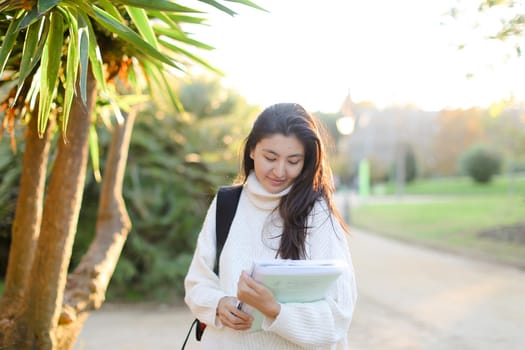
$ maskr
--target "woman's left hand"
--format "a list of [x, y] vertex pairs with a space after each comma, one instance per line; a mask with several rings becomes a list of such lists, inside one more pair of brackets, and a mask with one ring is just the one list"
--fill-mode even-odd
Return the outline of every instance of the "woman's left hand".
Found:
[[281, 305], [276, 301], [272, 292], [262, 284], [251, 278], [247, 272], [244, 270], [239, 278], [238, 285], [237, 297], [240, 301], [249, 305], [260, 311], [261, 313], [270, 318], [275, 318], [280, 312]]

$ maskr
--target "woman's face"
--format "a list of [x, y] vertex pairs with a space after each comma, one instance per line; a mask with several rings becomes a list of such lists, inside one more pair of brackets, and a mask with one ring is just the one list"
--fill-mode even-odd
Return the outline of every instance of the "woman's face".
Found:
[[304, 164], [304, 147], [296, 136], [285, 136], [281, 134], [276, 134], [271, 136], [261, 139], [250, 152], [250, 157], [254, 162], [254, 166], [255, 174], [258, 180], [267, 191], [271, 193], [277, 193], [282, 191], [291, 185], [301, 172]]

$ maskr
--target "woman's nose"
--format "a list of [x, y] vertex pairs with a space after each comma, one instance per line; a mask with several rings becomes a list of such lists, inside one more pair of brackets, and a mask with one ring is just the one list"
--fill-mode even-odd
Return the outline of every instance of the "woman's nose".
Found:
[[283, 177], [285, 174], [285, 163], [283, 162], [277, 162], [274, 168], [274, 174], [279, 177]]

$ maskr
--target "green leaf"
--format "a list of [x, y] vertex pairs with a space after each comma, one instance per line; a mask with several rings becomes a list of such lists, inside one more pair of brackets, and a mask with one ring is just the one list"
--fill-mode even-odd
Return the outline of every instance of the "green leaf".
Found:
[[[78, 14], [80, 18], [79, 24], [82, 25], [86, 24], [88, 28], [88, 51], [89, 59], [95, 78], [100, 85], [103, 91], [107, 92], [108, 88], [104, 76], [102, 57], [101, 56], [99, 47], [96, 40], [96, 35], [89, 19], [81, 10]], [[86, 95], [86, 84], [81, 85], [81, 94]], [[86, 65], [84, 72], [88, 73], [87, 72], [88, 67]]]
[[268, 12], [267, 10], [263, 8], [251, 1], [247, 0], [225, 0], [225, 1], [237, 3], [245, 5], [253, 8], [267, 12]]
[[174, 45], [164, 40], [160, 39], [160, 43], [171, 50], [171, 51], [180, 53], [194, 61], [198, 63], [212, 71], [220, 75], [224, 75], [224, 72], [208, 63], [208, 62], [201, 58], [180, 47]]
[[87, 74], [89, 67], [89, 29], [87, 24], [84, 20], [84, 17], [77, 14], [78, 32], [79, 36], [80, 70], [80, 92], [82, 101], [85, 106], [87, 102], [86, 84], [87, 86]]
[[46, 128], [57, 79], [59, 70], [62, 53], [64, 23], [63, 16], [59, 11], [53, 11], [50, 16], [50, 28], [44, 48], [42, 56], [41, 65], [40, 96], [39, 102], [38, 121], [38, 132], [41, 137]]
[[113, 2], [121, 3], [125, 5], [131, 6], [148, 10], [155, 10], [173, 12], [182, 12], [197, 13], [201, 13], [201, 11], [180, 5], [170, 1], [166, 0], [119, 0]]
[[156, 49], [158, 50], [158, 44], [157, 39], [153, 30], [149, 22], [146, 10], [133, 7], [126, 6], [127, 11], [133, 21], [139, 32], [146, 41]]
[[94, 124], [91, 124], [89, 131], [89, 136], [88, 138], [90, 154], [92, 163], [94, 176], [96, 181], [99, 182], [101, 181], [101, 177], [99, 159], [100, 159], [99, 154], [99, 150], [98, 137], [96, 129]]
[[[41, 56], [45, 40], [49, 29], [48, 22], [45, 17], [42, 17], [40, 22], [35, 22], [29, 26], [29, 27], [26, 31], [26, 35], [23, 48], [23, 53], [20, 65], [18, 81], [17, 85], [18, 85], [17, 91], [15, 97], [12, 102], [10, 107], [14, 106], [22, 90], [25, 81], [35, 66], [39, 61]], [[45, 39], [39, 40], [42, 33]]]
[[170, 27], [174, 28], [178, 28], [180, 23], [202, 24], [207, 20], [204, 18], [185, 15], [180, 15], [172, 13], [167, 13], [159, 11], [149, 11], [147, 12], [166, 23]]
[[16, 4], [11, 3], [9, 0], [0, 0], [0, 13], [6, 13], [17, 8]]
[[21, 21], [19, 25], [19, 29], [23, 29], [37, 21], [38, 19], [42, 17], [42, 13], [39, 12], [37, 7], [33, 7], [30, 11], [26, 13], [23, 20]]
[[166, 74], [164, 74], [164, 72], [159, 71], [162, 81], [165, 87], [165, 90], [169, 96], [171, 101], [174, 106], [176, 110], [180, 112], [184, 110], [184, 108], [182, 104], [173, 91], [170, 84], [166, 78]]
[[38, 0], [38, 6], [37, 4], [38, 12], [41, 14], [45, 13], [50, 10], [57, 5], [57, 4], [61, 2], [61, 0]]
[[[178, 99], [175, 95], [170, 85], [166, 79], [166, 75], [161, 69], [150, 62], [144, 62], [143, 64], [144, 70], [146, 74], [148, 84], [150, 87], [150, 91], [160, 91], [166, 94], [169, 99], [171, 103], [177, 111], [182, 111], [183, 109], [182, 105]], [[154, 82], [158, 88], [159, 86], [160, 89], [153, 88]]]
[[44, 18], [42, 18], [41, 21], [31, 24], [28, 29], [27, 28], [23, 48], [23, 53], [20, 65], [19, 74], [20, 72], [19, 81], [19, 86], [21, 86], [23, 82], [26, 78], [29, 73], [29, 70], [37, 49], [39, 39], [39, 35], [41, 30], [44, 23]]
[[125, 20], [124, 19], [117, 8], [111, 1], [107, 0], [98, 0], [98, 5], [108, 13], [116, 19], [124, 24]]
[[31, 60], [31, 65], [29, 68], [29, 72], [33, 71], [33, 70], [39, 61], [40, 61], [45, 43], [46, 42], [50, 27], [50, 22], [48, 17], [44, 16], [45, 17], [42, 17], [43, 22], [41, 31], [40, 31], [38, 40], [39, 40], [38, 46], [35, 52], [34, 56]]
[[124, 123], [124, 116], [123, 116], [120, 108], [114, 97], [115, 96], [109, 96], [109, 102], [114, 112], [117, 123], [122, 124]]
[[67, 140], [67, 135], [66, 135], [69, 116], [74, 95], [75, 95], [77, 77], [80, 58], [80, 50], [78, 26], [75, 14], [68, 12], [69, 20], [68, 19], [69, 29], [69, 39], [66, 69], [65, 83], [64, 85], [65, 93], [63, 106], [62, 129], [62, 134], [64, 139]]
[[33, 76], [31, 80], [29, 89], [26, 95], [26, 99], [28, 99], [32, 110], [33, 109], [39, 96], [39, 91], [41, 72], [41, 65], [37, 70], [35, 74]]
[[19, 24], [23, 17], [18, 17], [17, 19], [13, 20], [10, 24], [4, 37], [2, 45], [0, 49], [0, 76], [2, 76], [4, 70], [7, 62], [11, 53], [13, 47], [16, 41], [16, 38], [19, 32], [17, 28]]
[[138, 84], [137, 76], [135, 70], [134, 63], [132, 63], [132, 65], [128, 71], [127, 79], [135, 91], [139, 91], [141, 90]]
[[218, 9], [219, 10], [224, 12], [232, 16], [237, 14], [236, 12], [229, 8], [216, 1], [212, 0], [198, 0], [201, 2], [205, 3]]
[[85, 9], [88, 14], [102, 26], [111, 32], [116, 34], [129, 43], [130, 43], [133, 48], [144, 54], [176, 68], [180, 68], [174, 62], [145, 41], [135, 32], [117, 21], [105, 11], [95, 6], [90, 7], [83, 4], [81, 6]]
[[168, 28], [157, 26], [152, 27], [157, 33], [168, 36], [170, 38], [196, 47], [201, 49], [208, 50], [212, 50], [215, 48], [211, 46], [190, 38], [183, 32], [177, 29], [172, 28]]
[[36, 64], [40, 59], [43, 45], [38, 46], [38, 41], [41, 28], [44, 25], [45, 19], [44, 17], [40, 23], [34, 23], [27, 29], [23, 47], [23, 52], [19, 72], [18, 82], [17, 83], [18, 87], [14, 98], [11, 103], [10, 107], [12, 108], [16, 103], [24, 85], [26, 79]]

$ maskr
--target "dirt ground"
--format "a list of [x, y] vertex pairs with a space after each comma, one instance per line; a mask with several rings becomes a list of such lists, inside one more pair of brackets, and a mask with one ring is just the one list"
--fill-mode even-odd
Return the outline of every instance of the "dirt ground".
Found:
[[[470, 259], [406, 244], [384, 238], [354, 229], [350, 244], [357, 277], [359, 297], [350, 332], [351, 350], [409, 350], [413, 349], [438, 350], [492, 350], [496, 349], [520, 350], [525, 348], [525, 271]], [[78, 340], [75, 350], [149, 350], [180, 349], [193, 317], [182, 304], [172, 305], [108, 305], [91, 314]], [[190, 344], [186, 349], [198, 349], [192, 335]]]

